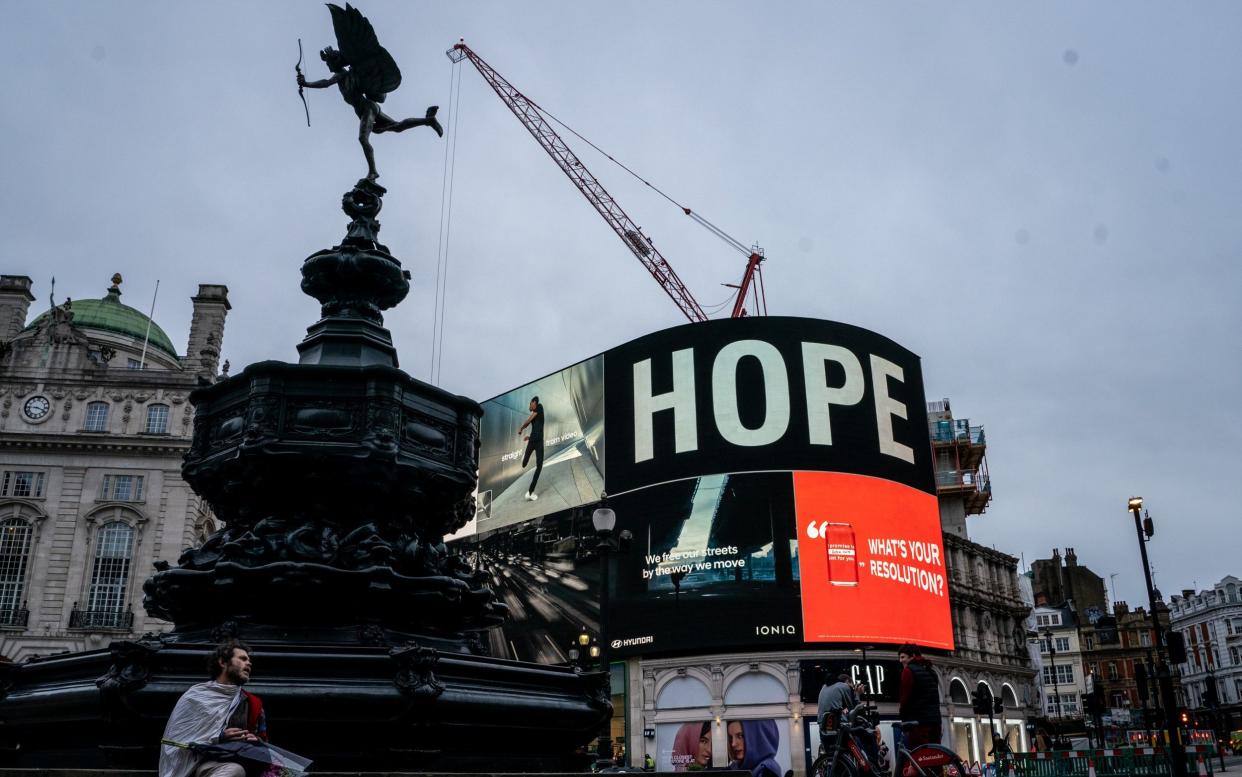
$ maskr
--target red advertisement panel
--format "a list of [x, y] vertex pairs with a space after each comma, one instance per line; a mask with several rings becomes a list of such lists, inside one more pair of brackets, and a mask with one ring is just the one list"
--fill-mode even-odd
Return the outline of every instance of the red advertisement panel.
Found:
[[929, 647], [950, 649], [954, 647], [937, 496], [896, 482], [860, 475], [825, 472], [794, 472], [794, 485], [798, 533], [797, 541], [805, 642], [910, 642]]

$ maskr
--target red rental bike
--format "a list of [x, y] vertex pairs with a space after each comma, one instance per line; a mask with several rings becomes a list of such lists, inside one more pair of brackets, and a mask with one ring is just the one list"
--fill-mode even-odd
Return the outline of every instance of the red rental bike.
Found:
[[[866, 719], [867, 705], [859, 704], [844, 715], [838, 715], [837, 726], [821, 733], [820, 753], [812, 766], [812, 777], [887, 777], [890, 773], [887, 767], [876, 762], [859, 743], [858, 736], [875, 738], [876, 727]], [[904, 740], [904, 732], [918, 725], [918, 722], [900, 722], [899, 726], [903, 735], [898, 737], [891, 757], [895, 759], [896, 770], [892, 773], [900, 777], [966, 777], [967, 771], [955, 751], [938, 744], [926, 744], [907, 749]]]

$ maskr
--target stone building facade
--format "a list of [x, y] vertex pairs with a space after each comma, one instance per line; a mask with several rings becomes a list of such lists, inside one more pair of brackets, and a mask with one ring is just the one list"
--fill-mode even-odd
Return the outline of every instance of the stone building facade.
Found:
[[19, 661], [33, 655], [102, 647], [109, 641], [167, 628], [167, 624], [147, 618], [141, 606], [143, 580], [158, 562], [174, 562], [185, 547], [198, 542], [216, 528], [213, 515], [180, 477], [181, 458], [190, 445], [193, 412], [187, 397], [197, 385], [215, 380], [229, 303], [226, 286], [202, 284], [193, 300], [193, 317], [185, 355], [179, 355], [164, 331], [141, 312], [121, 303], [121, 276], [115, 275], [103, 298], [54, 302], [32, 318], [33, 284], [27, 276], [0, 275], [0, 658]]
[[969, 419], [954, 418], [949, 400], [928, 403], [928, 424], [935, 457], [937, 483], [956, 650], [941, 660], [946, 742], [965, 760], [986, 762], [992, 736], [987, 718], [974, 714], [970, 702], [971, 692], [983, 689], [1002, 701], [1005, 710], [996, 722], [996, 734], [1005, 737], [1013, 749], [1028, 749], [1030, 741], [1026, 722], [1038, 712], [1038, 690], [1027, 644], [1026, 621], [1030, 608], [1020, 593], [1018, 558], [974, 542], [968, 536], [967, 517], [982, 515], [991, 501], [992, 487], [986, 459], [986, 436], [982, 426], [972, 425]]
[[1031, 563], [1032, 584], [1037, 604], [1043, 603], [1055, 606], [1070, 602], [1079, 623], [1090, 623], [1108, 612], [1107, 596], [1103, 578], [1090, 570], [1087, 566], [1079, 564], [1075, 549], [1067, 546], [1063, 558], [1059, 548], [1053, 549], [1051, 558], [1037, 560]]
[[[1082, 625], [1081, 632], [1086, 670], [1101, 689], [1106, 726], [1142, 728], [1156, 721], [1144, 712], [1144, 708], [1154, 709], [1156, 681], [1149, 681], [1150, 700], [1145, 704], [1140, 697], [1138, 675], [1153, 664], [1155, 639], [1149, 610], [1140, 606], [1131, 610], [1125, 601], [1116, 601], [1109, 615]], [[1163, 602], [1158, 602], [1156, 614], [1162, 630], [1168, 630], [1170, 612]], [[1174, 693], [1180, 693], [1179, 683], [1174, 676]]]
[[1218, 731], [1230, 731], [1242, 726], [1242, 611], [1242, 581], [1233, 576], [1227, 576], [1212, 587], [1203, 591], [1185, 590], [1173, 596], [1170, 611], [1171, 628], [1182, 633], [1185, 638], [1188, 661], [1180, 666], [1187, 707], [1212, 713], [1208, 688], [1212, 681], [1216, 687], [1216, 723]]

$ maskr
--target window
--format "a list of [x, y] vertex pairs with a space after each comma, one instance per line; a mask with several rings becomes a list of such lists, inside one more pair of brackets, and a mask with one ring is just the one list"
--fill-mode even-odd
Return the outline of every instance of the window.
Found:
[[1110, 661], [1107, 665], [1107, 671], [1108, 679], [1114, 681], [1118, 680], [1118, 667], [1116, 661]]
[[143, 369], [143, 364], [141, 360], [130, 357], [127, 360], [127, 369], [136, 370]]
[[149, 406], [147, 410], [145, 432], [149, 434], [166, 434], [168, 431], [169, 409], [167, 405], [158, 404]]
[[0, 625], [24, 625], [24, 618], [18, 623], [19, 610], [24, 609], [24, 584], [31, 543], [31, 525], [19, 517], [11, 517], [0, 522]]
[[[1070, 649], [1070, 640], [1066, 637], [1055, 637], [1051, 641], [1054, 646], [1057, 653], [1067, 653]], [[1040, 652], [1046, 654], [1050, 652], [1050, 640], [1046, 638], [1040, 641]]]
[[119, 625], [121, 619], [109, 620], [110, 615], [120, 616], [126, 607], [125, 597], [130, 567], [134, 529], [122, 521], [111, 521], [100, 528], [96, 544], [92, 575], [88, 596], [88, 610], [91, 614], [88, 625], [111, 627]]
[[1140, 632], [1140, 645], [1143, 647], [1151, 647], [1151, 633], [1145, 630]]
[[1093, 636], [1087, 635], [1085, 638], [1085, 646], [1087, 651], [1094, 650], [1095, 646], [1095, 641]]
[[1237, 647], [1230, 647], [1230, 656], [1232, 665], [1237, 665], [1241, 663], [1239, 651]]
[[1055, 613], [1053, 614], [1045, 614], [1037, 615], [1036, 618], [1037, 625], [1042, 626], [1055, 626], [1061, 624], [1060, 613]]
[[1059, 694], [1059, 704], [1060, 708], [1058, 711], [1058, 696], [1055, 694], [1049, 694], [1046, 699], [1046, 711], [1049, 716], [1072, 716], [1077, 715], [1079, 711], [1077, 694]]
[[140, 475], [104, 475], [102, 499], [106, 501], [142, 501], [143, 493], [144, 477]]
[[1043, 683], [1046, 685], [1061, 685], [1074, 683], [1074, 673], [1072, 665], [1061, 665], [1059, 664], [1055, 666], [1055, 675], [1056, 679], [1054, 684], [1053, 675], [1054, 666], [1044, 666], [1042, 670], [1043, 674]]
[[0, 496], [35, 498], [43, 497], [44, 481], [44, 473], [28, 471], [6, 471], [3, 475], [3, 479], [0, 485]]
[[108, 416], [109, 406], [107, 402], [97, 401], [99, 402], [92, 402], [87, 405], [84, 430], [91, 432], [103, 432], [107, 431]]

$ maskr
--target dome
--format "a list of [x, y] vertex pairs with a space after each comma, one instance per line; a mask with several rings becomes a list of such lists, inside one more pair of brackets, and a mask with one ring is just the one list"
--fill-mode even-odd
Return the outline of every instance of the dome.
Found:
[[[73, 325], [78, 328], [99, 330], [131, 337], [140, 344], [148, 335], [148, 323], [150, 326], [148, 347], [160, 350], [175, 359], [179, 358], [171, 341], [159, 325], [138, 310], [120, 303], [120, 289], [114, 284], [103, 299], [81, 299], [72, 301]], [[24, 330], [36, 329], [50, 316], [50, 312], [44, 312], [35, 318]]]

